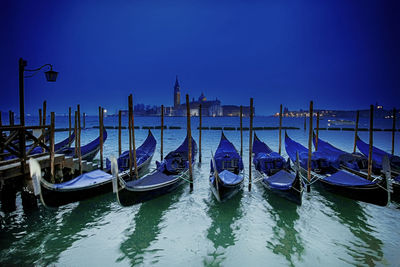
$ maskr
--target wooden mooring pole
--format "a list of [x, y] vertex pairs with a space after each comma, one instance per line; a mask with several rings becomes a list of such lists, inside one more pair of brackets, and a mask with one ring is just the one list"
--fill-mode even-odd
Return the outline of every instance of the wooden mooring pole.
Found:
[[139, 179], [137, 165], [136, 149], [135, 142], [135, 135], [134, 118], [133, 100], [133, 96], [131, 95], [130, 101], [129, 105], [130, 104], [132, 111], [132, 115], [130, 119], [131, 121], [131, 131], [132, 139], [133, 157], [133, 162], [135, 174], [136, 179]]
[[373, 113], [374, 107], [372, 104], [370, 107], [370, 119], [369, 136], [369, 145], [368, 162], [368, 177], [369, 181], [371, 179], [372, 169], [372, 157], [373, 139]]
[[79, 168], [79, 172], [81, 175], [83, 171], [82, 168], [82, 163], [81, 146], [81, 121], [80, 106], [78, 103], [77, 108], [78, 126], [78, 134], [77, 132], [78, 140], [78, 150]]
[[240, 156], [243, 157], [243, 107], [241, 104], [240, 109], [240, 133], [241, 143], [240, 152]]
[[163, 159], [163, 138], [164, 122], [164, 105], [161, 105], [161, 141], [160, 154], [160, 158], [162, 162]]
[[356, 144], [358, 136], [358, 132], [359, 118], [359, 110], [357, 110], [356, 117], [355, 132], [354, 140], [354, 144], [353, 153], [356, 153]]
[[14, 126], [14, 114], [10, 109], [9, 111], [9, 124], [10, 126]]
[[306, 131], [307, 127], [307, 122], [306, 124], [307, 116], [305, 116], [304, 121], [304, 131]]
[[202, 106], [203, 105], [199, 104], [199, 162], [200, 164], [202, 160], [201, 143], [202, 139], [201, 141], [202, 134], [201, 136], [202, 130]]
[[42, 109], [40, 109], [38, 110], [39, 118], [39, 124], [41, 127], [42, 123]]
[[318, 145], [319, 131], [319, 126], [320, 114], [318, 110], [317, 114], [316, 129], [316, 134], [315, 147], [315, 151], [319, 150], [318, 149]]
[[100, 105], [99, 108], [99, 125], [100, 143], [100, 169], [103, 170], [103, 109]]
[[[69, 107], [68, 116], [69, 116], [68, 120], [69, 124], [69, 129], [68, 127], [69, 131], [69, 137], [68, 139], [70, 142], [71, 138], [71, 107]], [[76, 131], [75, 133], [75, 139], [76, 137]], [[69, 146], [70, 148], [70, 145]]]
[[74, 153], [74, 157], [77, 157], [78, 155], [78, 132], [77, 127], [78, 129], [77, 122], [77, 113], [75, 110], [74, 115], [74, 127], [75, 139], [74, 144], [75, 142]]
[[391, 154], [394, 155], [394, 142], [395, 138], [396, 124], [396, 110], [394, 107], [393, 112], [393, 121], [392, 136], [392, 147]]
[[280, 105], [279, 120], [279, 155], [281, 155], [281, 146], [282, 138], [281, 134], [282, 124], [282, 104]]
[[118, 113], [119, 121], [118, 119], [119, 124], [118, 129], [118, 155], [120, 156], [122, 154], [121, 139], [121, 126], [122, 112], [120, 109]]
[[309, 133], [308, 148], [308, 152], [307, 171], [307, 175], [308, 181], [307, 188], [307, 192], [310, 192], [311, 173], [311, 168], [312, 150], [312, 145], [313, 123], [313, 101], [310, 101], [310, 106], [309, 115], [310, 119], [309, 124]]
[[249, 179], [248, 190], [251, 191], [252, 185], [252, 144], [253, 126], [253, 98], [250, 98], [250, 118], [249, 137]]
[[84, 111], [83, 116], [83, 129], [86, 129], [86, 114]]
[[133, 175], [132, 162], [132, 142], [131, 127], [132, 129], [131, 119], [133, 111], [133, 106], [132, 108], [131, 103], [133, 103], [132, 99], [132, 95], [129, 95], [128, 98], [128, 111], [129, 109], [128, 116], [128, 127], [129, 145], [129, 163], [130, 177], [134, 176]]
[[52, 183], [55, 183], [55, 177], [54, 158], [54, 154], [55, 154], [54, 150], [54, 146], [55, 140], [54, 141], [55, 135], [54, 137], [55, 129], [55, 113], [53, 112], [51, 112], [51, 120], [50, 139], [50, 176]]
[[188, 147], [188, 151], [189, 171], [190, 190], [191, 192], [193, 189], [193, 179], [192, 160], [192, 145], [191, 128], [190, 113], [189, 96], [190, 95], [186, 94], [186, 100], [187, 118], [187, 129]]
[[41, 125], [46, 125], [46, 111], [47, 107], [47, 103], [46, 99], [43, 103], [43, 124]]

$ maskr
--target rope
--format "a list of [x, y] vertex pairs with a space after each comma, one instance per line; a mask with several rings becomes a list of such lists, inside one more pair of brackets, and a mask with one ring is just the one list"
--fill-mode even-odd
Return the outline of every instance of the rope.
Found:
[[[189, 183], [193, 183], [193, 181], [191, 181], [187, 179], [185, 179], [190, 177], [189, 176], [184, 174], [181, 175], [177, 177], [177, 178], [181, 179]], [[185, 176], [187, 177], [185, 178], [182, 177]]]

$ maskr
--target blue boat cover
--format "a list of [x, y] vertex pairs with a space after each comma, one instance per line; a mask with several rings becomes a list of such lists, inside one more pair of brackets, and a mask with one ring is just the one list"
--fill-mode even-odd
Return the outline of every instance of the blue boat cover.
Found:
[[[127, 182], [126, 186], [132, 188], [138, 186], [147, 186], [160, 184], [171, 180], [176, 179], [176, 174], [183, 171], [189, 167], [188, 162], [188, 138], [187, 135], [182, 144], [175, 150], [169, 153], [164, 159], [161, 163], [157, 161], [157, 171], [144, 176], [139, 179]], [[195, 160], [197, 151], [197, 144], [192, 137], [192, 164]], [[177, 171], [176, 167], [180, 168], [180, 171]], [[179, 160], [179, 162], [175, 161]]]
[[[144, 163], [147, 159], [153, 156], [156, 146], [156, 140], [150, 130], [149, 131], [148, 136], [141, 146], [139, 146], [136, 150], [136, 157], [137, 165], [139, 166]], [[119, 171], [124, 171], [128, 169], [129, 167], [129, 150], [127, 150], [120, 155], [117, 160], [118, 166]], [[107, 157], [106, 162], [106, 167], [107, 169], [111, 169], [111, 163], [109, 159]], [[133, 151], [132, 153], [132, 160], [133, 158]]]
[[284, 170], [280, 170], [280, 171], [273, 175], [269, 177], [265, 177], [263, 180], [264, 183], [268, 184], [271, 188], [281, 190], [287, 190], [291, 188], [293, 183], [295, 179], [295, 175], [292, 174]]
[[400, 182], [400, 175], [395, 178], [394, 179], [395, 181]]
[[[294, 163], [296, 162], [296, 152], [298, 151], [299, 155], [299, 159], [301, 167], [307, 169], [308, 155], [308, 149], [300, 144], [292, 140], [286, 133], [285, 138], [285, 145], [286, 151], [289, 156], [290, 160]], [[328, 167], [331, 163], [335, 161], [335, 156], [330, 155], [319, 151], [314, 151], [311, 156], [311, 169]]]
[[377, 183], [378, 182], [373, 182], [351, 173], [340, 170], [340, 171], [337, 172], [329, 176], [322, 178], [325, 180], [333, 184], [340, 186], [357, 186], [372, 185]]
[[269, 154], [273, 152], [274, 151], [267, 146], [269, 145], [267, 145], [258, 138], [256, 134], [254, 134], [254, 138], [252, 150], [255, 155], [262, 153]]
[[155, 185], [167, 182], [175, 179], [177, 178], [173, 175], [168, 175], [160, 171], [155, 172], [147, 175], [141, 178], [136, 180], [130, 181], [126, 183], [127, 187], [131, 187], [131, 188], [139, 186], [148, 186]]
[[[239, 183], [243, 181], [244, 179], [244, 177], [240, 175], [237, 175], [229, 171], [225, 170], [224, 170], [218, 174], [221, 182], [226, 185], [234, 185]], [[211, 176], [211, 181], [214, 182], [214, 176]]]
[[[88, 144], [81, 147], [81, 153], [82, 157], [97, 149], [100, 145], [100, 136], [94, 140], [89, 143]], [[75, 148], [73, 147], [69, 147], [71, 148], [66, 148], [61, 150], [60, 153], [61, 153], [67, 156], [77, 157], [77, 155], [75, 155]], [[105, 128], [104, 127], [103, 134], [103, 143], [106, 141], [107, 137], [107, 132]]]
[[288, 165], [284, 158], [276, 152], [273, 151], [263, 142], [254, 134], [253, 151], [255, 155], [253, 161], [253, 163], [258, 171], [265, 173], [270, 176], [272, 170], [281, 169], [285, 168]]
[[69, 181], [63, 183], [55, 184], [54, 183], [54, 188], [61, 189], [80, 189], [102, 183], [107, 181], [111, 181], [112, 179], [112, 175], [100, 170], [96, 170], [89, 172], [81, 175]]
[[[386, 156], [387, 156], [392, 165], [393, 164], [400, 166], [400, 157], [392, 155], [378, 148], [373, 146], [372, 151], [372, 158], [376, 167], [377, 168], [382, 169], [382, 161], [385, 155]], [[360, 153], [364, 154], [367, 158], [369, 154], [369, 144], [368, 144], [363, 141], [357, 136], [357, 140], [356, 142], [357, 148], [362, 152]]]
[[[236, 149], [233, 145], [225, 136], [222, 131], [220, 142], [218, 147], [214, 155], [214, 158], [218, 173], [219, 173], [226, 169], [230, 169], [235, 168], [239, 171], [243, 170], [244, 166], [243, 165], [242, 159]], [[213, 172], [213, 165], [211, 160], [211, 172]]]

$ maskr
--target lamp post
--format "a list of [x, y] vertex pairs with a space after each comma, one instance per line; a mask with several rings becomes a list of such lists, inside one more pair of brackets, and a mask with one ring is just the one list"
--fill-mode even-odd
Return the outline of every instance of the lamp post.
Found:
[[[57, 78], [59, 72], [53, 71], [53, 66], [50, 64], [46, 64], [38, 68], [30, 70], [25, 68], [27, 65], [27, 61], [20, 58], [19, 61], [19, 85], [20, 107], [20, 122], [21, 126], [25, 126], [25, 121], [24, 100], [24, 78], [27, 78], [32, 77], [36, 74], [42, 69], [46, 67], [50, 67], [50, 70], [49, 70], [45, 72], [46, 80], [49, 82], [55, 82]], [[31, 74], [26, 76], [24, 76], [24, 72], [31, 72]]]

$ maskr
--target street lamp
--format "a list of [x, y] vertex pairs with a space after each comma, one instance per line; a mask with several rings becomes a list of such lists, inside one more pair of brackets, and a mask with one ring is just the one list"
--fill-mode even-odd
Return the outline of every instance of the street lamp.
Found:
[[[24, 78], [27, 78], [32, 77], [35, 75], [41, 70], [46, 67], [50, 68], [51, 69], [45, 72], [46, 80], [49, 82], [55, 82], [57, 78], [59, 72], [53, 71], [53, 66], [50, 64], [46, 64], [38, 68], [29, 70], [24, 68], [27, 66], [27, 61], [20, 58], [19, 61], [19, 84], [20, 106], [20, 122], [21, 126], [25, 126], [25, 121], [24, 100]], [[24, 77], [24, 72], [29, 72], [32, 73]]]

